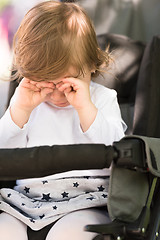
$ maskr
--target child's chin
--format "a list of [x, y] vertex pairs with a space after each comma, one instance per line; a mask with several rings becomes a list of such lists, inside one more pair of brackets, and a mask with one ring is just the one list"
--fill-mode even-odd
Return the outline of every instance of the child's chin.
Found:
[[56, 106], [61, 107], [65, 107], [70, 105], [68, 102], [66, 103], [59, 103], [55, 104]]
[[48, 101], [48, 103], [51, 103], [49, 104], [54, 105], [58, 107], [65, 107], [70, 105], [69, 102], [60, 102]]

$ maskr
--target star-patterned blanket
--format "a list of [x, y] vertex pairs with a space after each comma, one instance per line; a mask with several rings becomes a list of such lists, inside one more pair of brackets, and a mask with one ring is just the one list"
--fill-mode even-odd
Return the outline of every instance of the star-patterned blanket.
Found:
[[13, 189], [4, 188], [0, 190], [0, 210], [6, 212], [15, 217], [19, 219], [27, 225], [34, 230], [39, 230], [49, 224], [54, 222], [60, 218], [68, 213], [76, 210], [88, 208], [93, 207], [103, 206], [107, 204], [107, 200], [109, 180], [109, 176], [79, 176], [75, 177], [69, 177], [58, 179], [53, 179], [37, 180], [33, 182], [29, 182], [26, 184], [22, 184], [18, 185]]

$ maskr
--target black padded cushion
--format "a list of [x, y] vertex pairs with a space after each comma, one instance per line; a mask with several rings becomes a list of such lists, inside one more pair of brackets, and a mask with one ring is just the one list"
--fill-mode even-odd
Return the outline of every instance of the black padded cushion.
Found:
[[136, 86], [138, 75], [139, 69], [144, 51], [146, 45], [141, 42], [133, 40], [125, 36], [116, 34], [103, 34], [96, 37], [100, 46], [104, 51], [109, 44], [110, 46], [110, 50], [114, 59], [114, 63], [109, 71], [112, 74], [105, 73], [103, 74], [104, 78], [101, 76], [97, 77], [94, 81], [100, 83], [105, 86], [115, 89], [117, 91], [119, 103], [134, 103], [135, 99]]
[[147, 46], [145, 50], [144, 54], [139, 73], [137, 88], [137, 93], [135, 105], [134, 124], [133, 129], [133, 133], [139, 135], [143, 135], [145, 136], [159, 138], [160, 136], [160, 36], [154, 36], [151, 42]]
[[14, 180], [24, 178], [41, 177], [61, 172], [74, 170], [76, 169], [80, 170], [89, 169], [101, 169], [106, 167], [108, 168], [113, 160], [114, 150], [111, 146], [106, 146], [103, 144], [75, 144], [71, 145], [61, 145], [45, 146], [26, 148], [18, 148], [4, 149], [0, 149], [0, 180]]

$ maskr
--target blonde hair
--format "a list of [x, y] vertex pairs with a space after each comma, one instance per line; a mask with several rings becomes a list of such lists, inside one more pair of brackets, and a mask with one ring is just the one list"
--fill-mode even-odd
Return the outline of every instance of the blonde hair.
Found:
[[74, 67], [76, 70], [78, 75], [85, 73], [84, 67], [95, 70], [95, 75], [98, 75], [102, 71], [102, 67], [109, 65], [110, 58], [109, 53], [101, 50], [98, 45], [94, 28], [90, 19], [81, 7], [74, 3], [70, 3], [50, 1], [45, 1], [45, 2], [38, 4], [28, 11], [21, 23], [14, 37], [13, 48], [14, 46], [14, 66], [16, 70], [16, 74], [14, 78], [26, 77], [33, 80], [37, 79], [46, 81], [58, 78], [65, 74], [70, 66]]

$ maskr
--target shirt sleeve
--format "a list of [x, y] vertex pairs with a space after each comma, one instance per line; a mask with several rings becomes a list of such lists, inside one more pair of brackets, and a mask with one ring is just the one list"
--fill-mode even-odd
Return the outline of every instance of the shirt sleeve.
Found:
[[95, 103], [96, 106], [98, 110], [95, 120], [87, 131], [83, 133], [87, 137], [93, 142], [96, 143], [101, 143], [107, 145], [111, 145], [115, 141], [119, 141], [124, 135], [124, 133], [126, 129], [126, 125], [122, 119], [120, 110], [119, 105], [117, 99], [117, 95], [116, 91], [112, 90], [109, 90], [110, 94], [109, 98], [107, 92], [102, 95], [101, 94], [100, 100]]
[[23, 128], [22, 129], [17, 126], [13, 121], [10, 114], [10, 110], [9, 107], [3, 116], [0, 120], [0, 148], [11, 148], [22, 147], [26, 147], [27, 143], [27, 132], [28, 124], [25, 124]]

